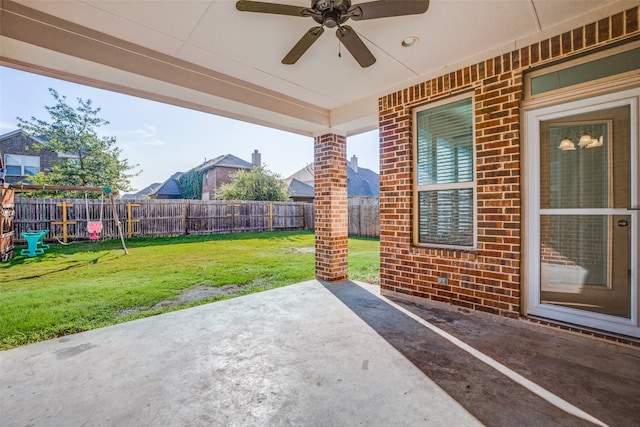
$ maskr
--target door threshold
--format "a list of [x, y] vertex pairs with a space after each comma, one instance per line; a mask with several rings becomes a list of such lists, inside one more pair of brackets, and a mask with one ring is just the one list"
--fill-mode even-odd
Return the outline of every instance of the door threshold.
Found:
[[586, 338], [587, 337], [596, 338], [605, 342], [615, 344], [619, 344], [631, 347], [636, 350], [640, 350], [640, 339], [630, 336], [588, 327], [576, 324], [569, 323], [533, 315], [522, 315], [521, 319], [540, 325], [558, 329], [564, 331], [570, 332]]

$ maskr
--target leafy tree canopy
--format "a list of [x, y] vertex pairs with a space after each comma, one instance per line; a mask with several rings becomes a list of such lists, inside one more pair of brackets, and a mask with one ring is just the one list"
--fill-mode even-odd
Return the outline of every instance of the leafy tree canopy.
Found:
[[78, 106], [74, 108], [68, 104], [65, 96], [50, 88], [49, 90], [55, 101], [55, 106], [44, 106], [50, 116], [49, 121], [32, 117], [29, 121], [18, 117], [19, 125], [25, 132], [37, 138], [41, 141], [32, 145], [30, 149], [35, 151], [48, 150], [69, 155], [71, 158], [60, 160], [49, 169], [29, 178], [34, 184], [109, 187], [114, 191], [131, 191], [130, 178], [142, 172], [132, 173], [130, 172], [139, 165], [130, 165], [126, 159], [120, 159], [121, 150], [116, 147], [116, 137], [98, 136], [97, 129], [102, 126], [109, 125], [108, 121], [97, 116], [101, 108], [94, 108], [91, 100], [77, 99]]
[[217, 198], [224, 200], [240, 200], [263, 201], [284, 201], [288, 200], [285, 182], [276, 174], [263, 167], [256, 167], [248, 171], [242, 169], [232, 175], [233, 181], [229, 184], [225, 184], [218, 189]]

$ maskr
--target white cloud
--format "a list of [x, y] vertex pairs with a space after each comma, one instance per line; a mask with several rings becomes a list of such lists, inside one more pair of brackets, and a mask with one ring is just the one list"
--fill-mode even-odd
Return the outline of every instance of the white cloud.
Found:
[[[127, 131], [126, 134], [135, 138], [144, 145], [157, 146], [162, 146], [166, 145], [166, 141], [156, 138], [156, 127], [152, 125], [144, 125], [144, 126], [135, 130], [131, 131]], [[127, 139], [131, 139], [128, 136]]]
[[129, 134], [142, 138], [148, 138], [152, 137], [156, 135], [156, 127], [151, 125], [145, 125], [141, 128], [133, 131], [128, 132]]

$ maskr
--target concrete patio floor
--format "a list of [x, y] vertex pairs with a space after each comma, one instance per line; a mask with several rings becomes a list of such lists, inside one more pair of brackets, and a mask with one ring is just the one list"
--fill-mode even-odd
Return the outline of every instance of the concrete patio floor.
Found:
[[82, 425], [135, 426], [463, 426], [638, 425], [640, 418], [640, 351], [535, 325], [524, 327], [523, 322], [502, 320], [388, 300], [377, 295], [377, 287], [351, 282], [324, 285], [316, 280], [109, 327], [0, 352], [0, 425], [5, 426], [78, 426]]

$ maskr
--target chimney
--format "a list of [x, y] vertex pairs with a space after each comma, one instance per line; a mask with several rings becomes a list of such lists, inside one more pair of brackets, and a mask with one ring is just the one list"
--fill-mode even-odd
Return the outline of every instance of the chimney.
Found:
[[260, 167], [262, 164], [261, 159], [261, 155], [257, 149], [252, 153], [252, 163], [253, 167]]
[[354, 172], [358, 173], [358, 160], [356, 156], [354, 155], [353, 155], [350, 162], [350, 166], [354, 171]]

